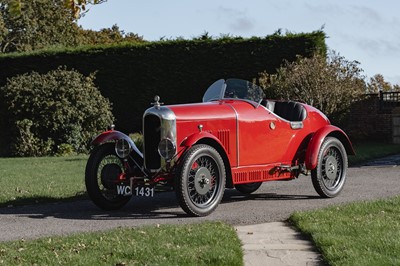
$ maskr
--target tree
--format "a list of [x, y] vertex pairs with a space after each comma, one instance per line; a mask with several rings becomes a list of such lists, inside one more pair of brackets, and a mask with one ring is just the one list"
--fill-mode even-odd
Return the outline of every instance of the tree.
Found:
[[30, 51], [50, 46], [73, 46], [79, 44], [79, 35], [78, 37], [79, 28], [73, 20], [69, 9], [66, 8], [63, 3], [64, 0], [35, 0], [27, 1], [19, 5], [21, 11], [18, 16], [13, 15], [16, 4], [11, 0], [3, 0], [0, 4], [0, 15], [4, 26], [2, 31], [0, 23], [0, 32], [4, 36], [0, 40], [0, 52]]
[[[143, 41], [142, 37], [132, 33], [126, 33], [122, 31], [115, 25], [109, 29], [103, 29], [99, 31], [85, 30], [77, 25], [75, 17], [75, 13], [71, 13], [71, 8], [65, 6], [65, 0], [33, 0], [27, 1], [3, 0], [0, 4], [0, 52], [6, 53], [11, 52], [23, 52], [46, 48], [54, 46], [71, 47], [82, 45], [89, 45], [106, 44], [126, 42], [138, 42]], [[92, 3], [100, 3], [105, 1], [80, 1], [81, 9], [86, 11], [85, 4]], [[74, 1], [75, 9], [78, 2]], [[14, 10], [20, 10], [19, 12]]]
[[[63, 0], [63, 3], [65, 7], [69, 9], [71, 13], [76, 19], [80, 17], [81, 13], [86, 11], [86, 6], [90, 4], [98, 4], [108, 1], [106, 0]], [[15, 17], [19, 16], [22, 14], [23, 10], [23, 4], [27, 4], [31, 1], [29, 0], [9, 0], [9, 6], [10, 14]]]
[[399, 85], [392, 86], [392, 84], [384, 80], [384, 79], [383, 75], [379, 74], [377, 74], [370, 78], [370, 81], [367, 86], [367, 91], [370, 93], [377, 93], [380, 91], [387, 91], [396, 90], [396, 86], [398, 86]]
[[317, 54], [310, 58], [303, 58], [299, 57], [295, 62], [285, 62], [283, 66], [278, 69], [277, 74], [269, 74], [265, 72], [260, 74], [259, 82], [266, 90], [267, 97], [272, 98], [288, 99], [301, 101], [311, 105], [321, 110], [331, 118], [335, 118], [335, 122], [339, 122], [343, 116], [348, 110], [351, 103], [366, 91], [366, 86], [364, 81], [364, 77], [357, 61], [348, 61], [344, 57], [340, 56], [333, 51], [327, 58]]
[[86, 6], [89, 4], [98, 4], [108, 1], [106, 0], [64, 0], [64, 3], [66, 7], [68, 7], [75, 18], [79, 18], [82, 12], [82, 11], [86, 11]]
[[143, 42], [143, 38], [137, 34], [131, 33], [127, 33], [127, 34], [123, 31], [119, 29], [118, 25], [114, 25], [110, 28], [104, 28], [99, 31], [80, 29], [80, 39], [81, 43], [86, 45], [109, 44], [113, 44], [127, 42]]

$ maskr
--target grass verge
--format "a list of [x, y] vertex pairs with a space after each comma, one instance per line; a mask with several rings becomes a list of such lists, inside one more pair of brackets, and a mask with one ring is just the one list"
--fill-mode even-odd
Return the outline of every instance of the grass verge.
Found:
[[358, 143], [354, 144], [354, 148], [356, 152], [356, 156], [349, 156], [349, 166], [354, 165], [362, 163], [372, 159], [394, 154], [400, 154], [400, 144], [394, 144], [375, 142], [365, 142], [363, 143]]
[[380, 200], [371, 202], [353, 203], [315, 211], [296, 213], [290, 217], [290, 221], [302, 232], [310, 236], [323, 256], [325, 261], [330, 265], [400, 265], [400, 196], [387, 200]]
[[85, 194], [84, 177], [85, 166], [88, 156], [83, 156], [60, 157], [21, 158], [0, 158], [0, 207], [15, 205], [29, 204], [43, 202], [57, 201], [61, 199], [75, 199], [81, 197]]
[[243, 265], [243, 255], [237, 234], [231, 226], [218, 222], [205, 222], [207, 223], [175, 226], [170, 225], [152, 226], [137, 228], [114, 229], [110, 231], [93, 233], [83, 233], [65, 237], [56, 237], [27, 241], [17, 241], [0, 243], [0, 264], [9, 265], [140, 265]]

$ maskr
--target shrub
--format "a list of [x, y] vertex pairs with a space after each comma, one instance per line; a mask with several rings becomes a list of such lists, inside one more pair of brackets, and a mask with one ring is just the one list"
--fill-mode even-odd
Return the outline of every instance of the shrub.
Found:
[[304, 102], [318, 108], [337, 123], [340, 123], [349, 109], [351, 103], [366, 91], [366, 87], [362, 73], [363, 70], [358, 67], [359, 63], [356, 61], [348, 61], [344, 57], [340, 56], [333, 51], [326, 58], [320, 54], [316, 54], [312, 57], [308, 58], [299, 57], [295, 62], [287, 62], [279, 68], [276, 74], [260, 73], [259, 82], [266, 90], [267, 98], [288, 99], [295, 100]]
[[133, 133], [129, 134], [129, 136], [134, 142], [138, 149], [143, 152], [143, 147], [144, 139], [142, 134], [140, 133]]
[[11, 149], [14, 154], [21, 156], [42, 156], [51, 153], [54, 142], [50, 139], [44, 140], [37, 137], [31, 130], [33, 123], [30, 119], [24, 119], [20, 121], [15, 121], [16, 131], [15, 140], [11, 144]]
[[10, 131], [9, 137], [10, 141], [9, 146], [10, 155], [19, 156], [40, 156], [53, 154], [57, 152], [57, 147], [70, 145], [75, 152], [81, 152], [85, 150], [91, 137], [107, 127], [113, 120], [110, 102], [102, 96], [94, 84], [95, 75], [84, 76], [75, 70], [68, 70], [64, 67], [60, 67], [43, 75], [35, 72], [14, 77], [8, 80], [6, 85], [0, 89], [0, 95], [4, 113], [2, 124], [6, 124]]

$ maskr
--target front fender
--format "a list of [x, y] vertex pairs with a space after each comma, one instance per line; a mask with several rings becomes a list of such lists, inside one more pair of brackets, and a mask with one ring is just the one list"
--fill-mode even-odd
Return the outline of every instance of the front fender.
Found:
[[119, 140], [120, 139], [125, 139], [131, 146], [133, 150], [134, 151], [142, 158], [143, 158], [143, 154], [142, 153], [137, 147], [131, 138], [125, 134], [119, 131], [114, 130], [110, 130], [102, 133], [95, 138], [91, 143], [91, 145], [98, 145], [106, 142]]
[[326, 137], [330, 136], [335, 137], [341, 141], [345, 148], [348, 155], [355, 155], [355, 152], [351, 143], [348, 137], [344, 132], [344, 131], [337, 127], [332, 125], [327, 125], [315, 132], [310, 141], [307, 148], [305, 161], [306, 167], [309, 170], [316, 168], [318, 159], [319, 151], [323, 142]]
[[202, 132], [195, 133], [184, 139], [180, 145], [182, 148], [183, 146], [183, 151], [185, 151], [197, 143], [200, 143], [209, 145], [215, 148], [219, 153], [224, 161], [225, 167], [227, 174], [226, 187], [231, 188], [233, 188], [232, 174], [231, 169], [231, 165], [229, 159], [227, 155], [227, 152], [224, 146], [221, 142], [216, 136], [212, 134], [207, 132], [201, 131]]
[[184, 139], [180, 145], [182, 147], [189, 148], [198, 142], [199, 142], [199, 140], [206, 138], [212, 139], [218, 143], [222, 148], [223, 146], [219, 139], [215, 136], [210, 133], [202, 131], [201, 132], [195, 133], [191, 135]]

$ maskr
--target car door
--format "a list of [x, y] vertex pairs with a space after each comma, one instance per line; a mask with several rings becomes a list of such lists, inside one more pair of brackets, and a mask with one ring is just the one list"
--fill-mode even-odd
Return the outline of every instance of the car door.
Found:
[[237, 133], [238, 163], [239, 166], [261, 165], [277, 163], [290, 163], [283, 161], [288, 150], [288, 145], [295, 135], [288, 122], [280, 119], [264, 107], [260, 105], [256, 107], [248, 103], [239, 101], [232, 104], [237, 113]]

